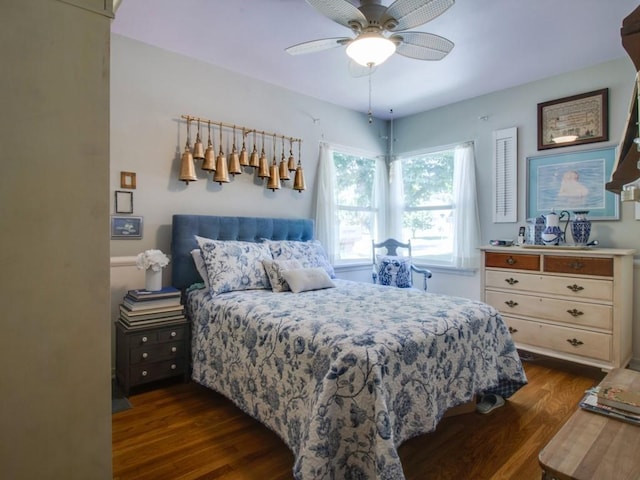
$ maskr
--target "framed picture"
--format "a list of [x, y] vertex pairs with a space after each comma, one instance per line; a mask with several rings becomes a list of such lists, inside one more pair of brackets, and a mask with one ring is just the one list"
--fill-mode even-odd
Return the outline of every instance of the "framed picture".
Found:
[[563, 98], [538, 104], [538, 150], [561, 147], [605, 141], [609, 140], [608, 129], [608, 88]]
[[120, 188], [127, 189], [136, 189], [136, 173], [132, 172], [128, 172], [122, 171], [120, 175], [120, 184], [121, 182]]
[[552, 211], [559, 213], [563, 210], [574, 211], [587, 210], [589, 220], [619, 220], [619, 196], [606, 190], [604, 186], [611, 176], [616, 156], [616, 148], [612, 147], [564, 154], [532, 157], [527, 159], [527, 218], [534, 218]]
[[115, 213], [121, 213], [129, 214], [133, 213], [133, 192], [121, 191], [115, 191]]
[[142, 231], [143, 221], [142, 217], [134, 216], [111, 216], [111, 239], [142, 239]]

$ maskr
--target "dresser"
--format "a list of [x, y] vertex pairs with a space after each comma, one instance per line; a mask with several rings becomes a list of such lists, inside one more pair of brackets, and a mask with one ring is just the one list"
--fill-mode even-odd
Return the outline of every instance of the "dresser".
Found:
[[189, 324], [187, 320], [169, 325], [157, 324], [150, 326], [134, 328], [129, 328], [119, 320], [116, 324], [116, 374], [118, 382], [125, 394], [129, 396], [130, 388], [160, 380], [180, 376], [187, 382], [189, 375]]
[[484, 301], [499, 310], [507, 324], [518, 349], [570, 361], [607, 369], [627, 366], [632, 354], [633, 262], [634, 249], [566, 248], [538, 246], [514, 247], [482, 247], [481, 289]]

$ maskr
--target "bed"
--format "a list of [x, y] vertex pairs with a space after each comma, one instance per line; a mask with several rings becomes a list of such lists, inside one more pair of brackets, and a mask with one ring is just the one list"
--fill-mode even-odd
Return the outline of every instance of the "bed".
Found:
[[[246, 289], [226, 286], [220, 292], [211, 284], [206, 288], [194, 262], [191, 251], [200, 247], [204, 257], [210, 246], [248, 246], [263, 252], [265, 242], [272, 253], [278, 245], [312, 246], [314, 236], [312, 220], [192, 215], [174, 215], [172, 229], [172, 285], [184, 290], [187, 311], [192, 324], [192, 379], [230, 398], [237, 406], [277, 433], [294, 453], [294, 479], [404, 479], [397, 448], [408, 439], [434, 430], [447, 410], [472, 400], [477, 394], [492, 392], [507, 398], [527, 382], [516, 348], [499, 313], [487, 304], [461, 298], [331, 278], [332, 267], [319, 263], [313, 268], [294, 268], [284, 273], [294, 289], [298, 282], [290, 273], [325, 269], [324, 282], [329, 278], [332, 286], [293, 293], [266, 288]], [[252, 260], [242, 264], [247, 268], [256, 262]]]

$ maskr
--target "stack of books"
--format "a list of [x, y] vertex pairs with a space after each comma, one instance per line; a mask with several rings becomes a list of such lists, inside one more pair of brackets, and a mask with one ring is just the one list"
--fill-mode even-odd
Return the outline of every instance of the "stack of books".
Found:
[[584, 398], [580, 403], [581, 407], [587, 410], [609, 416], [624, 421], [640, 425], [640, 392], [613, 386], [599, 386], [591, 389], [587, 390]]
[[120, 307], [120, 321], [130, 328], [140, 327], [158, 324], [170, 324], [182, 322], [186, 319], [183, 306], [181, 303], [181, 294], [179, 290], [173, 287], [166, 287], [158, 291], [149, 291], [144, 289], [130, 290], [126, 294]]

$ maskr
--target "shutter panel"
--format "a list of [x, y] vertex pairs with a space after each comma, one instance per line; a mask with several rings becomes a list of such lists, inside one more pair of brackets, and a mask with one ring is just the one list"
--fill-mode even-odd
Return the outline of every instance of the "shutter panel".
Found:
[[500, 223], [517, 222], [517, 127], [507, 128], [508, 129], [497, 130], [493, 132], [494, 148], [493, 183], [493, 223]]

